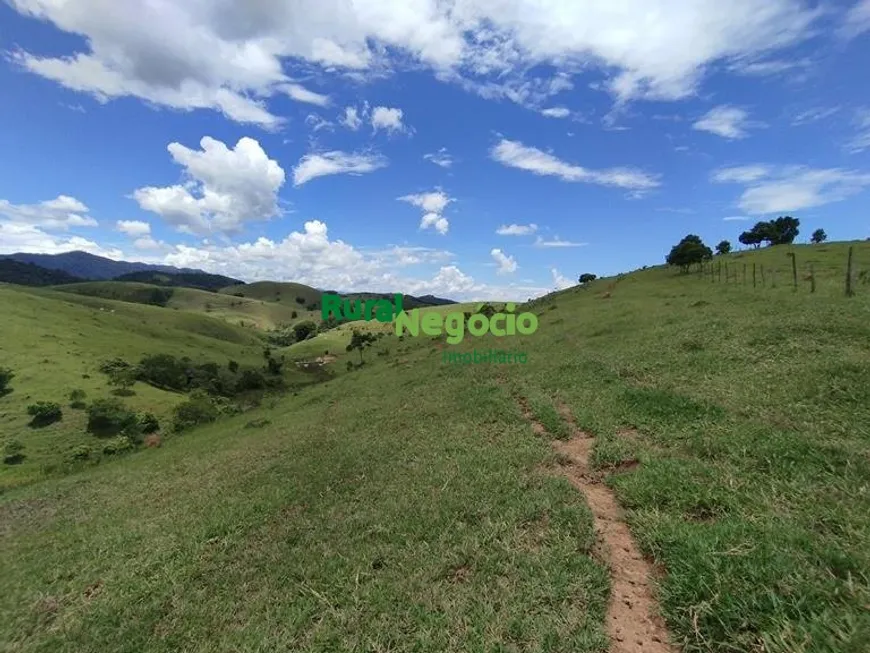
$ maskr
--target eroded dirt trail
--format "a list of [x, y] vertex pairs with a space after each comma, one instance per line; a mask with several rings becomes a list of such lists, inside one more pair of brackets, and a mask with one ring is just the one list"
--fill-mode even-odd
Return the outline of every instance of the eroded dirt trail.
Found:
[[[571, 428], [571, 439], [567, 441], [553, 440], [553, 447], [571, 462], [562, 468], [569, 480], [585, 497], [594, 517], [594, 526], [600, 551], [610, 570], [611, 590], [606, 619], [606, 628], [611, 640], [611, 653], [675, 653], [678, 649], [672, 645], [666, 628], [661, 618], [651, 582], [653, 571], [652, 565], [643, 558], [623, 518], [621, 509], [613, 493], [591, 469], [590, 458], [595, 439], [577, 427], [569, 410], [563, 405], [558, 410]], [[548, 435], [544, 426], [535, 420], [526, 402], [520, 398], [519, 404], [526, 419], [538, 435]]]

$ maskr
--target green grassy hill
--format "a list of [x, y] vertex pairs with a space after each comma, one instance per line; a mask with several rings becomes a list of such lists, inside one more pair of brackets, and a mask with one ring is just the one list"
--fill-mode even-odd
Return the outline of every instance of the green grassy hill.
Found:
[[166, 308], [207, 314], [235, 325], [252, 327], [262, 330], [272, 330], [283, 324], [291, 324], [315, 316], [319, 321], [319, 315], [302, 307], [202, 290], [182, 287], [169, 287], [126, 281], [99, 281], [64, 285], [54, 288], [59, 291], [135, 303], [165, 306]]
[[244, 297], [269, 302], [274, 302], [290, 306], [299, 309], [304, 309], [308, 306], [317, 306], [319, 311], [321, 291], [303, 284], [284, 282], [261, 281], [248, 284], [231, 286], [221, 289], [219, 292], [239, 297]]
[[[470, 337], [455, 348], [428, 337], [380, 340], [390, 356], [367, 352], [365, 366], [248, 414], [232, 418], [107, 465], [9, 491], [0, 498], [0, 553], [5, 563], [0, 640], [6, 650], [96, 651], [245, 650], [344, 651], [607, 651], [605, 617], [610, 577], [593, 533], [591, 509], [560, 471], [567, 461], [524, 419], [524, 407], [554, 436], [567, 437], [571, 427], [559, 407], [594, 438], [593, 470], [613, 489], [644, 555], [656, 565], [659, 603], [674, 639], [684, 652], [864, 653], [870, 634], [870, 285], [858, 283], [851, 299], [842, 293], [846, 245], [834, 243], [814, 248], [778, 248], [730, 255], [740, 281], [727, 283], [656, 267], [551, 294], [529, 306], [540, 317], [537, 333], [510, 338]], [[444, 364], [442, 352], [500, 348], [527, 353], [526, 365]], [[5, 288], [27, 298], [16, 319], [28, 336], [6, 356], [42, 346], [31, 306], [42, 298]], [[816, 263], [817, 293], [803, 279], [796, 291], [788, 284], [788, 250]], [[742, 263], [776, 271], [776, 285], [742, 284]], [[854, 243], [857, 272], [870, 268], [870, 243]], [[103, 315], [70, 313], [73, 335]], [[0, 400], [5, 411], [22, 388]]]

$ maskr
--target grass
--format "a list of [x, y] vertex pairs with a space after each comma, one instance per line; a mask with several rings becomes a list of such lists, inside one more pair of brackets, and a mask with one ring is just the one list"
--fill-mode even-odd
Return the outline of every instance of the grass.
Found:
[[[567, 482], [546, 471], [556, 456], [523, 418], [512, 392], [525, 395], [535, 416], [557, 432], [567, 428], [556, 406], [567, 405], [579, 427], [597, 436], [593, 459], [617, 494], [640, 546], [662, 572], [658, 592], [667, 624], [685, 652], [863, 653], [870, 638], [870, 371], [870, 287], [847, 299], [838, 280], [846, 246], [827, 244], [798, 254], [816, 257], [817, 291], [721, 284], [657, 267], [557, 293], [532, 305], [541, 322], [536, 334], [507, 339], [469, 337], [457, 350], [508, 348], [528, 353], [525, 366], [450, 365], [441, 362], [442, 340], [426, 338], [384, 339], [390, 356], [366, 355], [366, 366], [258, 409], [109, 464], [7, 491], [0, 499], [0, 554], [5, 562], [0, 648], [12, 651], [390, 650], [395, 651], [537, 650], [606, 651], [602, 622], [608, 591], [606, 571], [594, 553], [590, 512]], [[737, 260], [787, 269], [786, 247], [747, 253]], [[870, 244], [857, 243], [856, 262], [870, 265]]]
[[[301, 311], [311, 304], [319, 307], [321, 293], [314, 288], [303, 284], [284, 282], [261, 281], [243, 285], [233, 286], [221, 289], [221, 293], [250, 298], [262, 301], [282, 304]], [[305, 302], [298, 302], [296, 298], [301, 298]]]

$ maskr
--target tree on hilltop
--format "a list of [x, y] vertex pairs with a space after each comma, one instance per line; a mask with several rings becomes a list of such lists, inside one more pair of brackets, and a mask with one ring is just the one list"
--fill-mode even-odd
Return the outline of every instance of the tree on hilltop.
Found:
[[683, 273], [687, 273], [691, 265], [711, 259], [713, 255], [712, 250], [703, 243], [699, 236], [691, 234], [683, 238], [678, 244], [674, 245], [670, 252], [666, 258], [666, 264], [679, 267]]
[[757, 222], [751, 230], [742, 233], [739, 238], [741, 243], [758, 247], [762, 242], [771, 245], [792, 244], [799, 233], [799, 219], [788, 216], [782, 216], [774, 220]]
[[820, 228], [814, 231], [811, 237], [811, 243], [815, 244], [819, 244], [827, 240], [827, 235], [824, 230]]
[[584, 284], [584, 285], [597, 279], [597, 275], [590, 273], [581, 274], [578, 280], [580, 284]]
[[716, 249], [716, 254], [721, 255], [727, 254], [731, 252], [732, 247], [730, 242], [726, 240], [723, 240], [717, 244]]
[[355, 349], [359, 351], [360, 355], [360, 364], [363, 364], [363, 350], [371, 345], [376, 341], [376, 337], [369, 333], [365, 333], [358, 330], [354, 329], [352, 335], [351, 341], [347, 346], [345, 350], [349, 352]]

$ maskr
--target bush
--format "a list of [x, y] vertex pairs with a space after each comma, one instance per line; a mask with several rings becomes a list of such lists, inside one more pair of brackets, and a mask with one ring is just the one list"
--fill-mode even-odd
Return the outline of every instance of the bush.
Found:
[[23, 454], [24, 447], [22, 443], [16, 439], [9, 439], [4, 443], [3, 450], [3, 456], [4, 464], [18, 464], [23, 461], [25, 456]]
[[136, 373], [134, 369], [129, 368], [123, 369], [115, 369], [108, 374], [108, 384], [114, 388], [113, 393], [119, 396], [129, 396], [134, 394], [132, 388], [136, 380]]
[[237, 382], [237, 390], [242, 392], [250, 390], [258, 390], [266, 387], [266, 380], [263, 374], [259, 370], [253, 369], [245, 369], [242, 372]]
[[74, 460], [86, 460], [90, 458], [91, 453], [91, 449], [86, 445], [79, 445], [71, 450], [70, 454], [70, 458]]
[[213, 403], [206, 395], [199, 393], [194, 393], [187, 401], [177, 406], [174, 411], [173, 430], [176, 432], [181, 432], [198, 425], [214, 422], [220, 413], [217, 408]]
[[143, 358], [140, 362], [138, 368], [138, 378], [143, 381], [159, 388], [181, 391], [187, 390], [189, 384], [188, 367], [184, 361], [167, 354], [155, 354]]
[[15, 376], [11, 369], [3, 367], [0, 367], [0, 395], [5, 394], [8, 390], [8, 385], [11, 380]]
[[136, 414], [124, 405], [120, 400], [113, 398], [95, 400], [87, 409], [88, 420], [87, 425], [87, 430], [92, 433], [101, 437], [113, 436], [119, 434], [134, 435], [138, 432], [139, 423]]
[[159, 422], [156, 416], [151, 413], [141, 413], [138, 419], [141, 432], [146, 435], [151, 434], [159, 430]]
[[121, 435], [113, 438], [104, 445], [102, 452], [107, 455], [114, 455], [127, 452], [135, 448], [135, 444], [129, 437]]
[[293, 326], [293, 330], [297, 341], [302, 341], [309, 337], [310, 334], [316, 334], [318, 329], [316, 324], [313, 321], [307, 320], [298, 323]]
[[60, 405], [54, 402], [39, 401], [27, 407], [27, 413], [32, 417], [31, 426], [46, 426], [62, 419], [62, 410]]
[[110, 359], [99, 364], [99, 371], [105, 374], [110, 375], [118, 371], [129, 370], [132, 366], [127, 362], [120, 358]]
[[229, 371], [233, 374], [236, 374], [239, 369], [239, 363], [233, 360], [229, 360], [227, 367]]
[[84, 390], [76, 389], [70, 392], [69, 398], [71, 402], [70, 407], [74, 409], [82, 409], [86, 408], [86, 404], [84, 400], [86, 399], [86, 394]]

